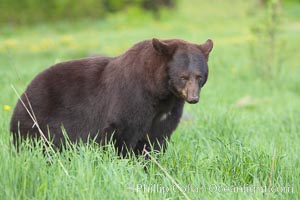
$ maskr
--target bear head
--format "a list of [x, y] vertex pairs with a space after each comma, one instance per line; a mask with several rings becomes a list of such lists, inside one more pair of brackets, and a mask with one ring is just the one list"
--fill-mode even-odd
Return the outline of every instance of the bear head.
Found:
[[154, 48], [159, 54], [168, 58], [167, 64], [166, 65], [168, 73], [168, 82], [170, 91], [175, 95], [183, 99], [187, 102], [193, 104], [198, 102], [199, 100], [201, 88], [203, 87], [207, 80], [208, 76], [208, 65], [207, 65], [209, 54], [213, 47], [213, 41], [209, 39], [201, 45], [189, 43], [181, 40], [161, 40], [154, 38], [152, 40], [152, 44]]

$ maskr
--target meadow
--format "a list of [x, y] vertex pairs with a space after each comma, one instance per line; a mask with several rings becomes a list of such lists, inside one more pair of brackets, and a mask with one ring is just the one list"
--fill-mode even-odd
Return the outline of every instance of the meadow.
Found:
[[[0, 193], [0, 199], [185, 199], [183, 195], [166, 174], [165, 170], [173, 177], [190, 199], [300, 199], [300, 70], [299, 66], [300, 50], [300, 3], [284, 3], [278, 12], [279, 21], [272, 24], [264, 23], [268, 19], [267, 8], [259, 8], [253, 1], [229, 1], [213, 0], [209, 1], [191, 0], [182, 0], [174, 10], [162, 10], [158, 19], [136, 8], [131, 8], [125, 12], [116, 13], [103, 20], [94, 20], [82, 19], [75, 22], [64, 21], [32, 26], [2, 26], [0, 30]], [[31, 141], [23, 144], [21, 151], [17, 152], [12, 145], [9, 130], [9, 123], [17, 98], [12, 86], [21, 94], [34, 76], [44, 69], [58, 62], [67, 60], [95, 55], [117, 56], [137, 42], [155, 37], [160, 38], [179, 38], [199, 44], [210, 38], [214, 40], [214, 48], [210, 56], [209, 63], [210, 72], [208, 82], [202, 90], [200, 102], [195, 105], [185, 105], [184, 114], [179, 126], [173, 134], [166, 153], [155, 158], [164, 169], [160, 169], [152, 160], [146, 161], [140, 158], [119, 159], [112, 148], [105, 152], [96, 144], [80, 144], [76, 150], [72, 149], [52, 156], [52, 162], [44, 153], [40, 144], [33, 148]], [[274, 38], [270, 40], [268, 29], [273, 33]], [[148, 171], [143, 170], [147, 165]]]

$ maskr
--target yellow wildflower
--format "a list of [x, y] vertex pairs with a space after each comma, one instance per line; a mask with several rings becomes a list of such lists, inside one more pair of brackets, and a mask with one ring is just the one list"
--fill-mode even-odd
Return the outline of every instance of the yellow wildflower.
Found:
[[64, 36], [60, 36], [62, 37], [60, 38], [63, 44], [69, 44], [73, 42], [74, 40], [72, 36], [70, 35], [62, 35]]
[[33, 44], [31, 45], [30, 46], [30, 50], [35, 53], [36, 52], [40, 51], [39, 50], [39, 47], [37, 45]]
[[54, 42], [52, 40], [48, 39], [43, 39], [40, 43], [39, 47], [40, 47], [41, 50], [47, 50], [54, 47]]
[[4, 110], [6, 111], [8, 111], [12, 108], [8, 105], [4, 105]]
[[9, 47], [13, 47], [17, 45], [17, 40], [13, 39], [8, 39], [3, 42]]
[[9, 49], [15, 48], [17, 45], [17, 40], [13, 39], [9, 39], [5, 40], [3, 44], [4, 44], [3, 47]]

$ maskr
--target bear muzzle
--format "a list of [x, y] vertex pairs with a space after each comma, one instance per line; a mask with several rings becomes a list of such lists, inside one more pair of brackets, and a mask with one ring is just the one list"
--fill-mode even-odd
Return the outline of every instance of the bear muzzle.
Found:
[[186, 100], [187, 102], [191, 104], [195, 104], [198, 103], [199, 99], [199, 96], [194, 96], [192, 97], [188, 97]]
[[186, 90], [184, 90], [180, 92], [180, 96], [187, 102], [190, 104], [193, 104], [198, 103], [199, 99], [199, 96], [197, 92], [190, 92], [190, 93]]
[[193, 104], [198, 103], [200, 94], [200, 89], [197, 84], [190, 84], [187, 88], [186, 86], [185, 95], [185, 99], [188, 103]]

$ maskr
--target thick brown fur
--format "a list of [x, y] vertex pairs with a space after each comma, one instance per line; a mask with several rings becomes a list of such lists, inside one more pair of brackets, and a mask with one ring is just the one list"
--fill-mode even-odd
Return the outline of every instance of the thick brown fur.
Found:
[[[63, 126], [72, 142], [82, 139], [85, 143], [89, 137], [94, 139], [97, 135], [96, 141], [100, 143], [112, 136], [117, 147], [124, 156], [127, 148], [140, 153], [145, 146], [149, 148], [148, 138], [155, 149], [160, 150], [165, 144], [165, 139], [169, 138], [178, 125], [183, 111], [184, 101], [195, 104], [198, 100], [201, 88], [207, 80], [208, 70], [207, 65], [208, 55], [212, 48], [212, 41], [210, 40], [201, 45], [192, 44], [181, 40], [163, 40], [153, 39], [140, 42], [118, 57], [93, 57], [59, 63], [49, 68], [37, 75], [27, 88], [21, 98], [29, 108], [25, 93], [28, 98], [39, 125], [44, 133], [50, 137], [55, 145], [59, 146], [64, 143], [62, 128]], [[12, 132], [15, 144], [20, 138], [33, 137], [39, 137], [39, 133], [19, 99], [12, 117], [10, 131]]]

